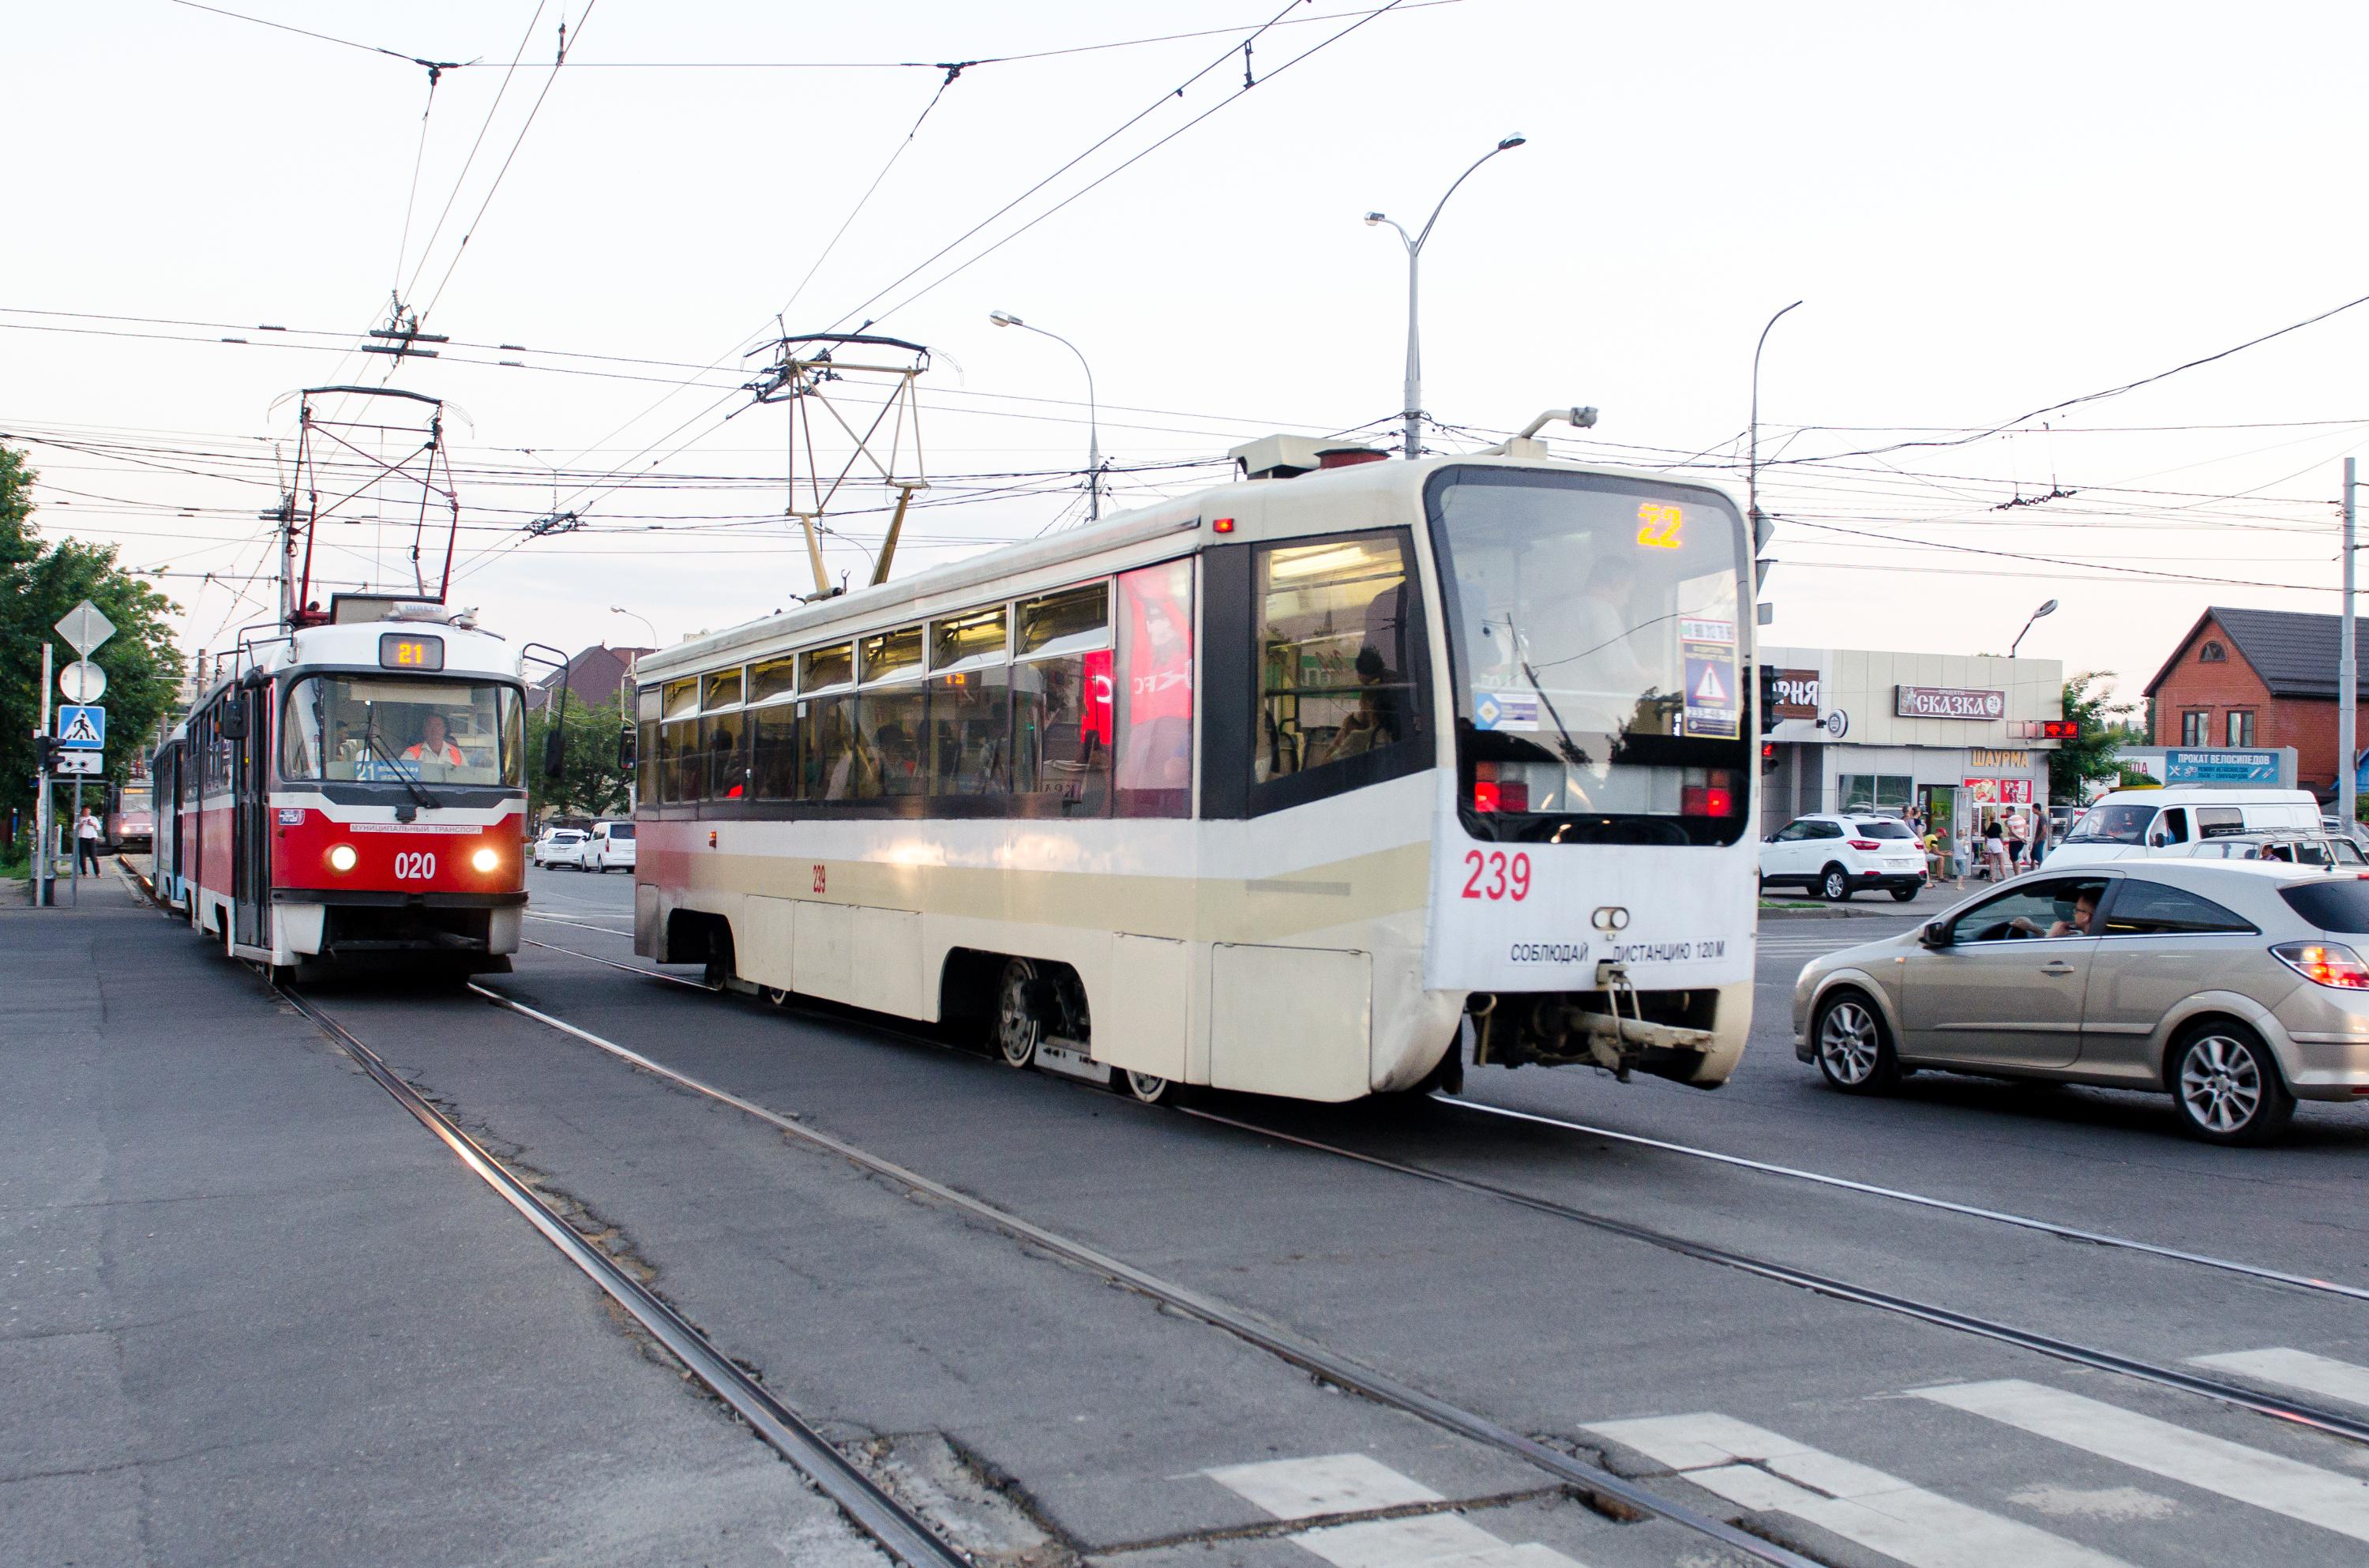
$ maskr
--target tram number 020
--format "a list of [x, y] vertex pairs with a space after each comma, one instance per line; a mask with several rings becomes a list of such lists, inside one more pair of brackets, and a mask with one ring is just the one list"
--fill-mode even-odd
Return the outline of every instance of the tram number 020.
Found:
[[1468, 853], [1463, 861], [1470, 874], [1460, 894], [1463, 898], [1520, 901], [1526, 899], [1531, 886], [1531, 861], [1526, 853], [1516, 853], [1509, 857], [1502, 852], [1482, 852], [1476, 850]]
[[424, 852], [402, 852], [394, 856], [394, 875], [397, 880], [432, 880], [436, 875], [437, 858], [434, 853]]

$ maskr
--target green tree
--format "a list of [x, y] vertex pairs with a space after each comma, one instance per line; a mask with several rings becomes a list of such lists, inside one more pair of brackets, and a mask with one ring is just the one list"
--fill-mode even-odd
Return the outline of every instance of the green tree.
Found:
[[2077, 804], [2082, 798], [2083, 785], [2089, 781], [2120, 778], [2123, 773], [2116, 755], [2124, 738], [2126, 716], [2137, 710], [2134, 703], [2114, 701], [2112, 692], [2112, 670], [2075, 673], [2064, 683], [2061, 715], [2077, 723], [2077, 735], [2059, 742], [2058, 750], [2049, 755], [2050, 795], [2053, 801]]
[[40, 650], [44, 642], [55, 643], [60, 663], [75, 655], [53, 632], [53, 624], [86, 597], [114, 624], [117, 632], [92, 657], [109, 678], [104, 701], [109, 715], [106, 774], [118, 782], [128, 775], [132, 759], [152, 750], [158, 722], [173, 706], [184, 665], [168, 624], [177, 605], [117, 565], [117, 548], [70, 540], [45, 545], [33, 525], [30, 490], [35, 475], [21, 452], [0, 446], [0, 780], [14, 797], [35, 769], [29, 737], [39, 725]]
[[548, 737], [555, 721], [555, 696], [542, 710], [529, 715], [527, 728], [527, 765], [531, 818], [557, 814], [596, 817], [622, 815], [628, 806], [627, 776], [620, 767], [621, 706], [616, 698], [591, 704], [572, 694], [566, 704], [565, 719], [566, 750], [562, 774], [555, 781], [543, 773]]

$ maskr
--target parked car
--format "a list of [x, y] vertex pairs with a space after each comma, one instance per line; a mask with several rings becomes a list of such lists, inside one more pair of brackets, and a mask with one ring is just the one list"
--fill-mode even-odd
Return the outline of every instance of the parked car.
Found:
[[2323, 815], [2320, 820], [2322, 831], [2331, 835], [2349, 838], [2365, 855], [2369, 855], [2369, 826], [2357, 821], [2348, 824], [2343, 823], [2338, 817]]
[[2296, 1098], [2343, 1102], [2369, 1095], [2369, 877], [2269, 862], [2147, 857], [2067, 872], [2048, 868], [2015, 879], [1905, 934], [1823, 956], [1802, 967], [1792, 998], [1796, 1056], [1846, 1093], [1880, 1092], [1921, 1068], [2170, 1093], [2186, 1129], [2212, 1143], [2255, 1143], [2274, 1136], [2291, 1117]]
[[1894, 818], [1860, 814], [1815, 814], [1801, 817], [1764, 841], [1758, 853], [1760, 886], [1797, 886], [1832, 901], [1844, 901], [1857, 890], [1883, 888], [1902, 903], [1914, 898], [1927, 880], [1927, 864], [1921, 844], [1906, 823]]
[[532, 845], [531, 857], [532, 864], [539, 867], [555, 867], [560, 865], [575, 865], [581, 869], [583, 852], [591, 836], [581, 830], [570, 828], [546, 829]]
[[2303, 832], [2266, 832], [2236, 834], [2150, 850], [2150, 857], [2276, 861], [2327, 869], [2351, 869], [2369, 867], [2369, 859], [2351, 837]]
[[2149, 853], [2168, 847], [2233, 834], [2269, 831], [2313, 831], [2319, 824], [2317, 799], [2306, 791], [2203, 786], [2172, 786], [2112, 791], [2086, 810], [2047, 858], [2050, 870], [2098, 864]]
[[605, 873], [619, 867], [632, 872], [635, 864], [635, 824], [628, 821], [604, 821], [594, 824], [588, 843], [580, 850], [579, 868]]

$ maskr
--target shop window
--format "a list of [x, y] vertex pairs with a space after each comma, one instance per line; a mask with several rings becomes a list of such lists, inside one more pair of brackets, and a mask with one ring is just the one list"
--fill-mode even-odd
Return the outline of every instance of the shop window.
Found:
[[2251, 710], [2230, 710], [2225, 715], [2226, 745], [2232, 748], [2251, 748], [2255, 743], [2255, 713]]
[[1843, 774], [1838, 777], [1839, 808], [1844, 813], [1878, 812], [1906, 813], [1914, 799], [1915, 788], [1912, 777], [1902, 775]]
[[1117, 647], [1112, 694], [1116, 815], [1140, 817], [1173, 817], [1189, 815], [1194, 716], [1193, 570], [1191, 560], [1178, 560], [1119, 576]]
[[2180, 715], [2180, 746], [2188, 748], [2201, 748], [2208, 745], [2210, 712], [2202, 710], [2184, 710]]

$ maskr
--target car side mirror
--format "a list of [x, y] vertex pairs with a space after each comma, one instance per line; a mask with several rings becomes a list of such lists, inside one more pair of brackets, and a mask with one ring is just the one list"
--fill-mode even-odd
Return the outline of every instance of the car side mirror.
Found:
[[1938, 949], [1954, 945], [1947, 921], [1936, 920], [1927, 923], [1919, 929], [1918, 939], [1921, 944], [1928, 948]]

